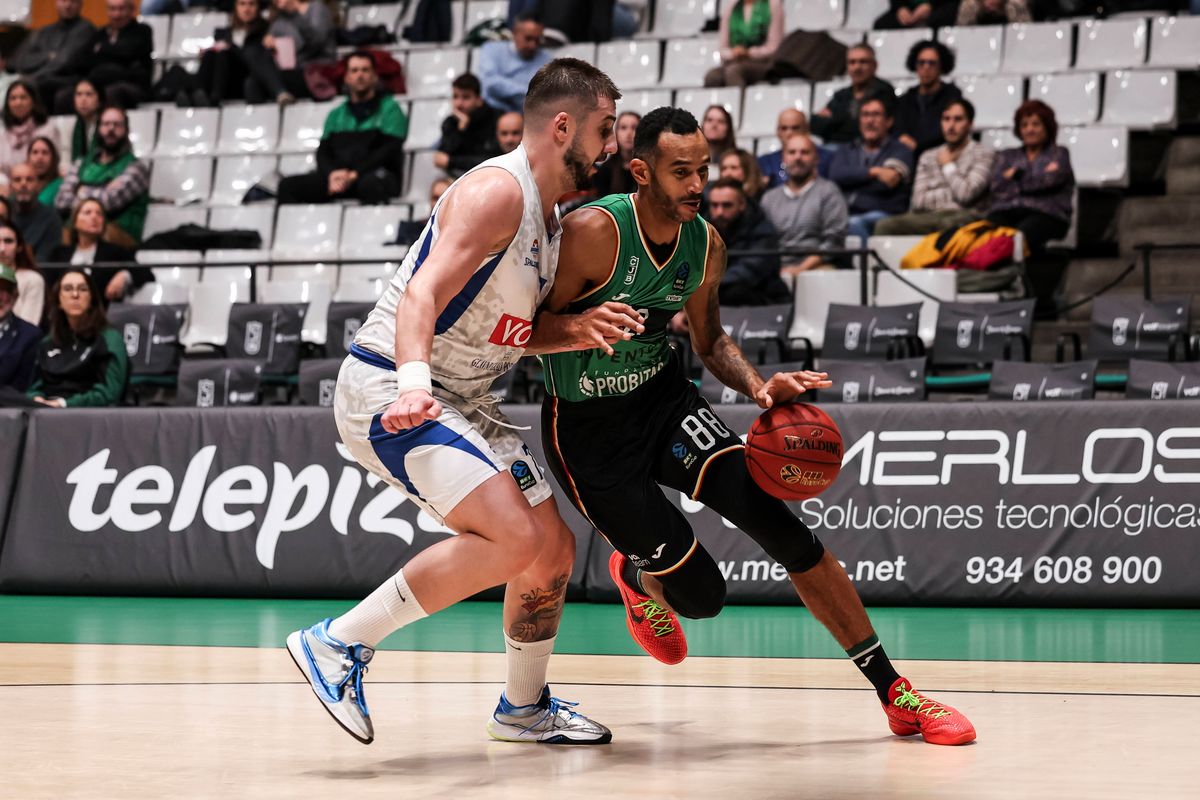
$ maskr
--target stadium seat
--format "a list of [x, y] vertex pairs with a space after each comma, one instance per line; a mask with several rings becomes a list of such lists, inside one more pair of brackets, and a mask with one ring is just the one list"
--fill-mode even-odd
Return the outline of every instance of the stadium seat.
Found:
[[789, 339], [808, 339], [817, 350], [823, 346], [829, 303], [858, 304], [861, 298], [860, 277], [858, 270], [821, 270], [796, 274], [793, 288], [794, 294], [794, 309]]
[[[161, 250], [143, 250], [138, 251], [135, 256], [138, 263], [149, 266], [155, 277], [156, 282], [164, 285], [181, 286], [186, 287], [200, 282], [202, 278], [202, 253], [197, 251]], [[183, 302], [186, 298], [179, 298], [174, 300], [161, 302]]]
[[617, 103], [618, 112], [632, 111], [644, 116], [648, 112], [659, 107], [672, 105], [672, 91], [665, 89], [649, 89], [647, 90], [635, 90], [624, 93], [622, 97]]
[[409, 211], [407, 207], [384, 206], [353, 206], [346, 209], [343, 217], [341, 239], [339, 249], [341, 257], [352, 259], [376, 258], [385, 259], [401, 259], [408, 250], [407, 246], [385, 244], [395, 240], [400, 222], [407, 219]]
[[248, 190], [264, 178], [277, 172], [277, 158], [271, 155], [222, 156], [217, 159], [212, 191], [209, 201], [210, 205], [240, 205]]
[[1157, 67], [1172, 67], [1190, 70], [1200, 69], [1200, 49], [1197, 45], [1200, 40], [1200, 16], [1161, 16], [1154, 19], [1150, 37], [1148, 66]]
[[921, 240], [922, 236], [910, 235], [906, 236], [872, 236], [868, 241], [868, 247], [872, 249], [884, 263], [895, 269], [901, 269], [900, 263], [903, 256]]
[[986, 25], [988, 26], [947, 27], [940, 29], [937, 34], [938, 41], [950, 48], [955, 54], [956, 65], [953, 76], [972, 75], [996, 75], [1000, 70], [1004, 28], [1000, 25]]
[[[178, 264], [174, 266], [161, 266], [151, 267], [155, 280], [158, 284], [182, 287], [185, 291], [180, 302], [186, 301], [186, 287], [201, 282], [202, 274], [202, 269]], [[142, 259], [138, 258], [140, 263], [144, 263]]]
[[297, 103], [287, 107], [284, 111], [278, 148], [280, 153], [288, 153], [313, 151], [319, 146], [327, 115], [340, 101], [322, 103]]
[[975, 126], [983, 128], [1003, 126], [1012, 122], [1013, 114], [1024, 99], [1024, 80], [1021, 76], [1005, 75], [996, 76], [977, 76], [955, 80], [965, 97], [976, 106]]
[[661, 39], [694, 36], [699, 34], [706, 21], [716, 15], [718, 3], [714, 0], [658, 0], [655, 8], [653, 26], [651, 33], [653, 37]]
[[1096, 20], [1092, 19], [1081, 21], [1078, 26], [1078, 39], [1075, 70], [1097, 70], [1139, 67], [1146, 62], [1149, 27], [1149, 20], [1145, 18], [1122, 18], [1118, 19]]
[[980, 132], [980, 141], [998, 152], [1002, 150], [1018, 147], [1022, 144], [1018, 138], [1013, 134], [1013, 130], [1010, 123], [1008, 127], [1000, 128], [985, 129]]
[[435, 179], [444, 177], [445, 173], [436, 167], [433, 162], [433, 150], [414, 152], [406, 173], [408, 184], [408, 190], [401, 199], [404, 202], [415, 203], [428, 201], [430, 186]]
[[692, 87], [702, 82], [707, 71], [720, 65], [719, 41], [715, 38], [705, 37], [701, 38], [670, 40], [666, 42], [661, 84], [665, 87]]
[[143, 229], [142, 237], [143, 241], [160, 232], [171, 230], [185, 224], [205, 225], [207, 221], [207, 210], [201, 206], [176, 207], [158, 204], [151, 204], [148, 208]]
[[1105, 95], [1102, 122], [1106, 124], [1119, 125], [1138, 130], [1173, 127], [1176, 122], [1177, 77], [1174, 71], [1142, 70], [1120, 70], [1107, 73], [1105, 81]]
[[1060, 129], [1058, 139], [1059, 143], [1068, 148], [1077, 185], [1088, 187], [1125, 187], [1129, 185], [1129, 134], [1125, 127], [1092, 126]]
[[878, 76], [885, 78], [910, 76], [905, 64], [908, 53], [912, 46], [920, 41], [933, 39], [933, 31], [929, 27], [897, 30], [871, 30], [867, 36], [867, 42], [875, 49], [878, 66]]
[[1054, 22], [1050, 23], [1023, 23], [1007, 25], [1004, 36], [1004, 55], [1001, 67], [1005, 73], [1023, 74], [1050, 73], [1068, 71], [1071, 65], [1073, 30], [1070, 22]]
[[674, 104], [691, 112], [696, 118], [698, 122], [703, 123], [703, 116], [707, 107], [711, 105], [721, 105], [728, 110], [733, 119], [734, 131], [738, 129], [741, 113], [742, 88], [737, 87], [722, 87], [718, 88], [707, 88], [685, 89], [676, 92]]
[[179, 205], [206, 201], [211, 192], [213, 165], [213, 158], [158, 158], [154, 161], [149, 189], [151, 200], [172, 202]]
[[422, 150], [436, 147], [441, 137], [441, 125], [444, 119], [451, 115], [452, 111], [451, 101], [449, 97], [430, 99], [417, 99], [412, 101], [408, 136], [405, 142], [405, 150]]
[[[145, 158], [149, 156], [155, 146], [158, 122], [158, 111], [154, 109], [137, 109], [127, 112], [129, 124], [129, 138], [134, 152], [138, 157]], [[70, 138], [63, 140], [69, 142]]]
[[[660, 44], [656, 39], [643, 41], [626, 41], [605, 43], [598, 46], [596, 65], [608, 74], [617, 86], [623, 91], [627, 88], [654, 88], [658, 86], [661, 66]], [[697, 76], [695, 83], [701, 83], [703, 76]]]
[[[250, 300], [250, 288], [252, 268], [249, 264], [229, 264], [217, 265], [207, 264], [204, 268], [200, 283], [210, 286], [214, 285], [226, 288], [230, 297], [234, 300], [244, 302]], [[256, 251], [218, 251], [227, 256], [231, 256], [236, 252], [251, 254]], [[259, 275], [265, 274], [265, 268]]]
[[478, 25], [491, 20], [507, 20], [508, 4], [505, 0], [469, 0], [466, 5], [462, 26], [462, 35], [457, 38], [453, 38], [452, 42], [457, 43], [462, 42], [469, 33]]
[[858, 29], [835, 29], [827, 32], [833, 39], [848, 47], [860, 44], [865, 41], [866, 31]]
[[302, 341], [317, 345], [324, 345], [327, 334], [327, 316], [332, 294], [332, 283], [319, 280], [277, 280], [273, 279], [262, 284], [259, 288], [259, 301], [266, 303], [307, 303], [308, 307], [304, 319], [301, 335]]
[[812, 85], [802, 81], [791, 81], [772, 86], [760, 84], [746, 88], [743, 97], [743, 110], [738, 132], [739, 138], [769, 135], [774, 133], [778, 114], [786, 108], [793, 108], [809, 115], [812, 110], [810, 104]]
[[1029, 97], [1047, 103], [1054, 111], [1058, 125], [1089, 125], [1096, 121], [1100, 113], [1101, 83], [1100, 72], [1076, 72], [1033, 76], [1030, 80]]
[[216, 151], [219, 154], [273, 153], [277, 145], [280, 131], [280, 113], [278, 107], [273, 104], [226, 106], [222, 109]]
[[151, 55], [154, 60], [163, 58], [166, 54], [170, 39], [169, 39], [171, 16], [164, 15], [139, 16], [139, 21], [146, 24], [151, 28], [153, 45]]
[[[882, 306], [915, 303], [922, 303], [918, 325], [918, 335], [927, 348], [932, 346], [936, 330], [938, 304], [908, 285], [891, 272], [882, 272], [877, 275], [873, 304]], [[935, 269], [903, 270], [901, 277], [926, 293], [947, 301], [954, 301], [956, 297], [957, 271], [953, 269]]]
[[223, 13], [190, 13], [173, 15], [172, 20], [171, 31], [167, 55], [171, 58], [198, 58], [203, 50], [213, 46], [215, 28], [227, 26], [229, 17]]
[[342, 209], [340, 205], [283, 205], [278, 207], [276, 230], [288, 232], [286, 236], [277, 237], [272, 247], [272, 255], [277, 259], [290, 260], [336, 259], [341, 227]]
[[341, 269], [340, 279], [333, 296], [334, 302], [376, 302], [381, 296], [388, 283], [388, 278], [372, 277], [368, 278], [358, 274], [355, 266], [348, 266]]
[[168, 305], [184, 303], [188, 302], [189, 289], [188, 285], [175, 283], [168, 283], [161, 280], [145, 284], [133, 293], [128, 300], [132, 303], [155, 305]]
[[209, 227], [215, 230], [257, 230], [261, 238], [261, 247], [256, 250], [224, 250], [214, 249], [206, 252], [206, 263], [253, 263], [267, 259], [273, 242], [274, 220], [276, 208], [273, 204], [255, 204], [246, 206], [228, 206], [211, 208], [209, 216]]
[[846, 0], [784, 0], [784, 19], [789, 30], [800, 28], [812, 31], [827, 31], [841, 28], [846, 20]]
[[442, 97], [450, 94], [452, 81], [459, 75], [467, 71], [468, 52], [466, 48], [454, 47], [444, 47], [439, 49], [415, 50], [408, 53], [406, 73], [406, 83], [410, 97]]
[[877, 18], [889, 10], [889, 0], [849, 0], [849, 5], [844, 27], [851, 30], [868, 31], [872, 29]]
[[316, 155], [314, 150], [306, 153], [287, 153], [279, 156], [278, 170], [281, 177], [308, 173], [316, 170]]
[[382, 25], [389, 31], [395, 31], [399, 19], [404, 7], [404, 3], [389, 3], [387, 4], [365, 5], [352, 5], [347, 9], [345, 25], [346, 30], [353, 30], [358, 27], [370, 27]]
[[188, 287], [188, 320], [180, 335], [181, 344], [190, 349], [202, 344], [224, 346], [227, 340], [229, 315], [233, 302], [249, 298], [240, 296], [237, 284], [227, 284], [219, 282], [205, 282]]
[[161, 111], [158, 137], [154, 152], [155, 158], [207, 155], [212, 154], [216, 149], [219, 120], [219, 110], [207, 108], [168, 108]]

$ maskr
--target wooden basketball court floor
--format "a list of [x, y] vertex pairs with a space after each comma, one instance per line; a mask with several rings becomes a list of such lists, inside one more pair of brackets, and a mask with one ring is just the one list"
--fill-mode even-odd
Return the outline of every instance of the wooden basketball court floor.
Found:
[[353, 742], [321, 710], [280, 645], [287, 632], [348, 607], [346, 602], [0, 596], [0, 797], [7, 798], [626, 798], [1056, 798], [1200, 798], [1200, 611], [961, 609], [874, 609], [871, 616], [892, 658], [920, 689], [969, 713], [980, 735], [975, 745], [950, 749], [892, 736], [866, 682], [802, 608], [730, 607], [717, 619], [687, 625], [692, 655], [679, 667], [664, 667], [637, 652], [628, 639], [619, 606], [570, 604], [549, 673], [554, 691], [615, 730], [611, 746], [563, 748], [493, 742], [483, 730], [502, 685], [498, 604], [466, 603], [394, 635], [372, 663], [366, 686], [378, 737], [371, 747]]

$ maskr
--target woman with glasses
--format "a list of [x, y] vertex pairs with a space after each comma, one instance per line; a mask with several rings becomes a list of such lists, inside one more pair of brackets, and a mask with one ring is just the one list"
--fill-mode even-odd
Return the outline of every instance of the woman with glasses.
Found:
[[[135, 257], [134, 251], [108, 242], [102, 238], [107, 222], [102, 204], [97, 199], [86, 199], [76, 206], [67, 230], [70, 245], [59, 245], [52, 254], [51, 261], [82, 268], [89, 273], [101, 293], [101, 302], [106, 307], [111, 302], [119, 302], [146, 283], [156, 280], [150, 268], [142, 266], [122, 267], [92, 266], [98, 264], [132, 262]], [[57, 270], [46, 269], [45, 276], [48, 282], [53, 283], [65, 272], [65, 267]]]
[[40, 344], [37, 376], [28, 393], [31, 399], [45, 406], [55, 408], [116, 406], [122, 396], [127, 375], [128, 359], [121, 334], [109, 325], [97, 291], [90, 276], [80, 269], [71, 268], [53, 286], [49, 322], [50, 332]]
[[43, 317], [45, 300], [45, 281], [37, 266], [32, 250], [25, 241], [17, 227], [6, 219], [0, 225], [0, 265], [11, 267], [16, 273], [19, 296], [13, 310], [17, 317], [35, 325], [40, 325]]

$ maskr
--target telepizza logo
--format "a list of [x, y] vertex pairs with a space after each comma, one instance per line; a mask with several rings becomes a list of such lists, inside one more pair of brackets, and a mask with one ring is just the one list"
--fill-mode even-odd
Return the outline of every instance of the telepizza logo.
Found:
[[528, 344], [532, 333], [532, 322], [507, 314], [503, 314], [489, 337], [489, 342], [496, 345], [525, 348]]

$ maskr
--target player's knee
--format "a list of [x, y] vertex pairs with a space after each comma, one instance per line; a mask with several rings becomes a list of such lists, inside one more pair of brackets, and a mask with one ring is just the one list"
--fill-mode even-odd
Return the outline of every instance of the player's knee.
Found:
[[726, 597], [726, 584], [718, 575], [716, 580], [710, 580], [688, 586], [685, 590], [674, 592], [667, 588], [663, 596], [677, 614], [689, 619], [702, 619], [716, 617], [723, 608]]
[[780, 540], [777, 549], [779, 554], [771, 554], [789, 573], [803, 573], [817, 566], [823, 558], [825, 552], [825, 548], [818, 538], [805, 526], [801, 525], [804, 529], [803, 535], [789, 536]]
[[556, 568], [569, 571], [575, 562], [576, 544], [575, 536], [558, 514], [554, 513], [545, 517], [540, 517], [541, 549], [538, 559], [539, 565]]

